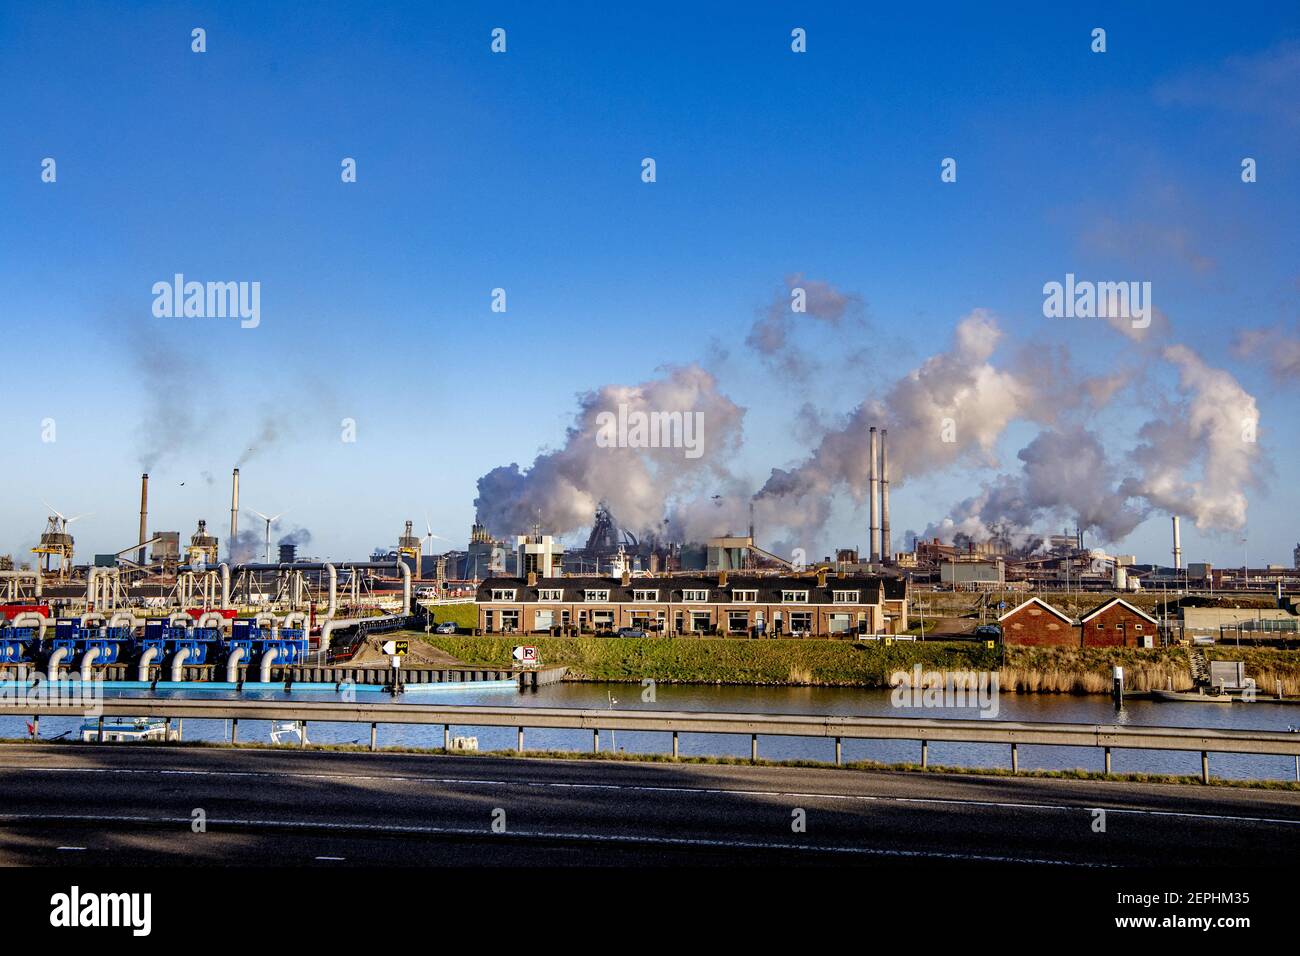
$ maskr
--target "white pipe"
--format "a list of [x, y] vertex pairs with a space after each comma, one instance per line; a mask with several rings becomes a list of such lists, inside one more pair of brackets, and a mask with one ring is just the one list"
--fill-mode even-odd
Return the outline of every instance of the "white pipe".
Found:
[[227, 609], [230, 605], [230, 566], [226, 563], [219, 564], [221, 580], [222, 607]]
[[332, 619], [325, 622], [322, 628], [320, 638], [320, 651], [323, 653], [328, 651], [333, 630], [358, 624], [360, 623], [361, 619]]
[[176, 654], [172, 661], [171, 670], [171, 680], [179, 683], [182, 679], [182, 669], [184, 664], [189, 657], [191, 650], [187, 647], [182, 647]]
[[325, 617], [327, 621], [333, 618], [337, 610], [337, 570], [334, 565], [327, 562], [324, 566], [328, 573], [329, 577], [329, 592], [328, 605]]
[[220, 613], [213, 611], [209, 611], [200, 615], [197, 626], [201, 628], [221, 628], [225, 621], [225, 617]]
[[124, 611], [120, 611], [113, 614], [109, 622], [109, 627], [114, 628], [129, 627], [133, 629], [138, 625], [134, 615]]
[[51, 655], [48, 666], [49, 679], [57, 682], [59, 666], [67, 654], [67, 648], [57, 648]]
[[39, 613], [31, 611], [27, 611], [16, 615], [12, 623], [12, 627], [36, 627], [38, 630], [38, 638], [43, 640], [45, 632], [47, 628], [49, 619]]
[[141, 682], [149, 682], [150, 666], [158, 653], [158, 647], [149, 647], [143, 653], [139, 661], [137, 678]]
[[410, 567], [403, 561], [399, 559], [397, 563], [403, 574], [403, 616], [409, 616], [411, 612], [412, 584], [412, 576]]
[[92, 672], [92, 666], [99, 653], [99, 647], [89, 647], [83, 656], [81, 663], [81, 671], [83, 680], [88, 680]]
[[168, 616], [168, 621], [169, 625], [175, 625], [179, 624], [186, 625], [192, 625], [194, 622], [192, 617], [188, 613], [178, 612]]
[[230, 654], [227, 661], [226, 678], [226, 683], [235, 683], [238, 679], [238, 668], [245, 654], [245, 648], [240, 646], [233, 649]]
[[302, 611], [292, 611], [286, 615], [280, 626], [285, 629], [305, 628], [307, 623], [308, 617], [307, 613]]
[[264, 653], [261, 660], [260, 667], [260, 681], [267, 684], [270, 680], [270, 673], [278, 655], [278, 648], [271, 648]]

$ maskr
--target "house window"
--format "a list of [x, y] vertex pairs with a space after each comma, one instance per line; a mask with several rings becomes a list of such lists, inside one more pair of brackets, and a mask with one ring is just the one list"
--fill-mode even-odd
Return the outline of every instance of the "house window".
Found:
[[782, 603], [807, 603], [808, 599], [808, 591], [783, 590], [781, 599]]
[[515, 600], [516, 591], [512, 589], [493, 589], [491, 593], [491, 600], [495, 602], [511, 602]]
[[757, 590], [732, 590], [732, 601], [738, 603], [757, 603]]
[[1142, 631], [1143, 629], [1143, 625], [1141, 624], [1137, 624], [1136, 626], [1136, 630], [1138, 631]]
[[838, 604], [855, 604], [859, 603], [860, 591], [837, 590], [833, 592], [833, 603]]
[[633, 600], [637, 602], [658, 602], [658, 590], [635, 590], [633, 593]]
[[538, 591], [538, 598], [539, 602], [561, 602], [563, 593], [561, 589], [543, 589]]
[[707, 602], [708, 598], [708, 590], [683, 590], [683, 602]]
[[812, 629], [812, 617], [811, 613], [801, 612], [790, 614], [790, 630], [792, 634], [804, 635], [810, 633]]
[[584, 591], [584, 600], [588, 602], [604, 603], [609, 601], [609, 590], [603, 590], [589, 589]]

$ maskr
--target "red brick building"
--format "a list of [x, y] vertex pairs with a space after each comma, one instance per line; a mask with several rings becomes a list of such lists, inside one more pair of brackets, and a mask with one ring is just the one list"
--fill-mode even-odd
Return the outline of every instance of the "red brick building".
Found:
[[1055, 608], [1035, 596], [999, 618], [999, 623], [1003, 630], [1003, 642], [1010, 645], [1079, 647], [1079, 633], [1073, 620]]
[[1157, 619], [1119, 598], [1113, 598], [1088, 612], [1080, 618], [1083, 647], [1139, 647], [1148, 646], [1148, 638], [1152, 647], [1159, 633], [1159, 623]]

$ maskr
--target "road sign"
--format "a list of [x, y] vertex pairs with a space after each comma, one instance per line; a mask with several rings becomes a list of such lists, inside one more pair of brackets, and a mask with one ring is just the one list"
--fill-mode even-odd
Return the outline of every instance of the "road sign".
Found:
[[389, 640], [383, 644], [382, 651], [387, 656], [399, 656], [408, 654], [408, 641], [401, 641]]
[[512, 657], [517, 661], [524, 664], [538, 664], [538, 648], [535, 646], [516, 646], [512, 653]]

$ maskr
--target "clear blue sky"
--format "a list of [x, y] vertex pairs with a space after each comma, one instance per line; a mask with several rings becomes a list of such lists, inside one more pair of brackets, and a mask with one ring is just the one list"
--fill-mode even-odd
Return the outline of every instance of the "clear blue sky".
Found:
[[[226, 532], [229, 470], [269, 418], [278, 434], [243, 467], [244, 503], [311, 529], [314, 553], [344, 557], [393, 540], [407, 517], [464, 545], [480, 474], [563, 443], [579, 391], [649, 379], [663, 363], [708, 363], [747, 416], [737, 470], [758, 486], [773, 466], [796, 463], [812, 446], [793, 424], [806, 400], [828, 417], [846, 413], [947, 343], [960, 317], [979, 307], [998, 315], [1008, 364], [1021, 346], [1066, 345], [1079, 372], [1098, 375], [1136, 360], [1124, 336], [1043, 319], [1041, 285], [1066, 273], [1151, 280], [1175, 340], [1237, 378], [1261, 409], [1259, 482], [1248, 488], [1250, 563], [1288, 561], [1296, 540], [1297, 380], [1268, 366], [1297, 335], [1300, 17], [1294, 4], [1023, 4], [866, 8], [859, 4], [271, 4], [7, 4], [0, 8], [0, 283], [8, 486], [0, 500], [0, 551], [26, 550], [42, 528], [42, 497], [66, 513], [95, 512], [75, 527], [81, 557], [134, 541], [143, 428], [162, 417], [178, 438], [154, 467], [152, 527], [190, 533], [199, 516]], [[862, 297], [871, 330], [809, 328], [798, 339], [829, 363], [826, 373], [796, 388], [769, 380], [743, 343], [756, 314], [794, 272]], [[180, 271], [193, 279], [260, 281], [262, 326], [249, 331], [228, 320], [154, 319], [150, 286]], [[1015, 425], [1003, 436], [1001, 467], [944, 469], [911, 482], [894, 497], [894, 529], [921, 528], [1011, 464], [1032, 429]], [[1174, 396], [1174, 370], [1155, 361], [1090, 425], [1125, 452], [1149, 405]], [[1242, 532], [1186, 530], [1188, 558], [1240, 565]], [[1168, 518], [1154, 514], [1117, 549], [1163, 559]], [[824, 544], [865, 544], [861, 511], [841, 501]], [[1232, 346], [1242, 329], [1277, 336], [1248, 356]], [[958, 158], [958, 183], [939, 183], [939, 161]], [[1258, 159], [1259, 182], [1240, 182], [1241, 157]], [[340, 183], [341, 158], [357, 159], [358, 183]], [[508, 53], [489, 52], [492, 28], [508, 30]], [[808, 53], [790, 52], [791, 28], [808, 30]], [[643, 156], [657, 159], [658, 183], [639, 181]], [[508, 290], [508, 313], [489, 311], [492, 288]], [[341, 418], [357, 420], [358, 442], [339, 442]], [[1107, 29], [1107, 53], [1089, 51], [1091, 28]], [[207, 29], [207, 53], [190, 52], [192, 28]], [[57, 183], [41, 182], [42, 158], [57, 160]], [[56, 421], [57, 441], [41, 442], [43, 419]], [[868, 349], [851, 368], [831, 360]]]

